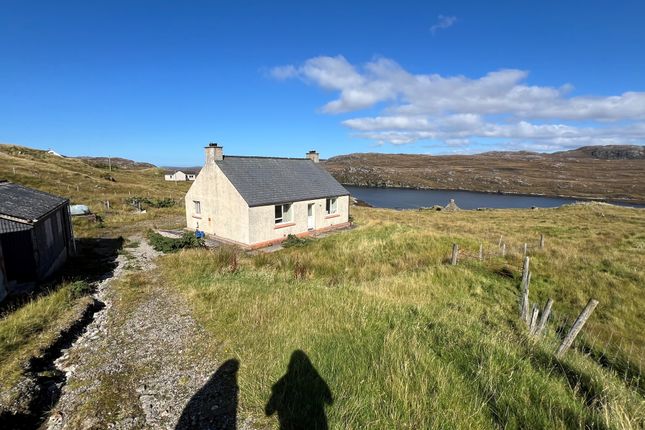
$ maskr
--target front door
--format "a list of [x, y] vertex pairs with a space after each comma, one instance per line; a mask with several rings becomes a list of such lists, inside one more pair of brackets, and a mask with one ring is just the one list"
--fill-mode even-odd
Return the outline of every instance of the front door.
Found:
[[311, 230], [315, 229], [315, 223], [314, 208], [314, 204], [312, 203], [313, 204], [308, 204], [308, 230]]

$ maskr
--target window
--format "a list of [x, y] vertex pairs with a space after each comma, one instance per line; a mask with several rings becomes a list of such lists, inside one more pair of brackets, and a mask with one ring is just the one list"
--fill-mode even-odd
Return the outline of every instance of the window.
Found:
[[337, 198], [328, 198], [330, 199], [326, 199], [326, 213], [329, 214], [335, 214], [337, 211]]
[[291, 204], [286, 204], [282, 205], [275, 205], [275, 224], [290, 222], [292, 219], [292, 211]]
[[193, 201], [194, 205], [194, 213], [197, 215], [201, 215], [201, 205], [200, 201]]

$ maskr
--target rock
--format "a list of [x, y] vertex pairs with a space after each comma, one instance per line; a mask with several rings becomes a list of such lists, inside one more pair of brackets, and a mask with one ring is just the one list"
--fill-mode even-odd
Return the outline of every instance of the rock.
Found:
[[454, 199], [450, 199], [450, 202], [445, 206], [444, 210], [449, 211], [459, 211], [460, 209], [455, 202], [455, 200]]

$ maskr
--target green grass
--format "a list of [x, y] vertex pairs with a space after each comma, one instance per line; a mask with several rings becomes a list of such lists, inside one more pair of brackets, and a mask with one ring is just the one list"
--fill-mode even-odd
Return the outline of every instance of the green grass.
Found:
[[[147, 228], [162, 227], [181, 227], [185, 226], [184, 207], [184, 196], [191, 182], [168, 182], [164, 180], [163, 171], [157, 168], [137, 169], [115, 169], [111, 172], [105, 167], [96, 167], [84, 161], [74, 158], [62, 158], [40, 150], [17, 146], [0, 144], [0, 178], [69, 198], [72, 204], [84, 204], [89, 206], [91, 210], [102, 218], [102, 223], [91, 222], [74, 217], [74, 226], [75, 234], [82, 237], [99, 236], [129, 235], [139, 233]], [[132, 203], [133, 198], [143, 200], [141, 207], [147, 211], [140, 214]], [[105, 205], [105, 201], [110, 201], [110, 210]], [[114, 181], [105, 179], [110, 176]]]
[[[200, 319], [219, 347], [209, 353], [240, 359], [240, 411], [270, 426], [278, 423], [262, 413], [273, 386], [285, 373], [292, 351], [303, 350], [332, 391], [334, 403], [326, 409], [331, 428], [641, 428], [645, 423], [645, 406], [639, 370], [627, 375], [625, 362], [633, 369], [641, 369], [645, 336], [643, 274], [645, 215], [643, 211], [597, 205], [535, 211], [521, 210], [448, 213], [353, 209], [359, 228], [276, 253], [233, 257], [230, 248], [216, 252], [190, 250], [161, 258], [162, 280], [190, 298]], [[533, 275], [531, 300], [543, 305], [549, 296], [555, 299], [554, 318], [543, 341], [528, 339], [517, 315], [522, 244], [529, 241]], [[558, 323], [575, 318], [590, 296], [601, 301], [576, 345], [587, 350], [573, 350], [561, 361], [554, 360]], [[446, 265], [452, 242], [458, 242], [464, 252], [459, 266]], [[502, 234], [510, 252], [502, 259], [496, 244]], [[485, 244], [486, 258], [482, 263], [475, 258], [481, 241]], [[546, 249], [536, 249], [540, 232], [546, 234]]]
[[16, 383], [23, 371], [25, 365], [30, 357], [38, 356], [40, 352], [55, 341], [59, 333], [65, 329], [78, 319], [91, 300], [87, 295], [87, 284], [79, 282], [65, 284], [50, 293], [39, 296], [12, 312], [7, 312], [0, 320], [0, 389], [7, 390]]

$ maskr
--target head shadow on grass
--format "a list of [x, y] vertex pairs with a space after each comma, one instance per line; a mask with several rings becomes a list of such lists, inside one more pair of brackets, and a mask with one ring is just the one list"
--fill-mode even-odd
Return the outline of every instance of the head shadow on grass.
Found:
[[265, 415], [270, 416], [277, 413], [281, 430], [296, 429], [326, 430], [329, 428], [324, 406], [333, 404], [333, 398], [330, 388], [317, 371], [306, 354], [300, 350], [295, 350], [292, 354], [285, 374], [271, 387], [271, 395], [265, 407]]
[[235, 359], [229, 359], [220, 366], [199, 391], [194, 394], [184, 409], [174, 430], [235, 430], [237, 419], [238, 391], [237, 374], [239, 367], [239, 361]]

